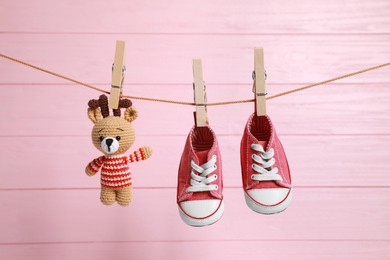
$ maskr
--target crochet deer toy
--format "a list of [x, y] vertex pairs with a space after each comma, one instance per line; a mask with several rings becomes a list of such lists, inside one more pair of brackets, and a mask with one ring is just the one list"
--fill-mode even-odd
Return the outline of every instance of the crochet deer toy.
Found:
[[[88, 115], [90, 119], [94, 124], [92, 131], [92, 141], [96, 148], [105, 155], [95, 159], [88, 164], [85, 171], [87, 175], [92, 176], [96, 174], [101, 168], [101, 202], [105, 205], [112, 205], [115, 201], [120, 205], [125, 206], [129, 205], [132, 199], [132, 180], [130, 170], [128, 164], [134, 162], [148, 159], [152, 153], [152, 149], [146, 146], [139, 149], [128, 156], [125, 154], [133, 144], [135, 140], [135, 132], [131, 123], [137, 118], [138, 114], [137, 110], [132, 106], [132, 102], [127, 99], [120, 99], [118, 109], [113, 109], [113, 116], [109, 115], [108, 99], [105, 95], [101, 95], [98, 100], [90, 100], [88, 104]], [[121, 116], [121, 107], [126, 109], [123, 118]]]

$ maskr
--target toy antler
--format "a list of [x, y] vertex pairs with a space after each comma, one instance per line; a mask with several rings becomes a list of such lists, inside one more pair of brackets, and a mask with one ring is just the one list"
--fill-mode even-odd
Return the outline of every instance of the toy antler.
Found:
[[[103, 118], [107, 117], [109, 116], [109, 112], [108, 99], [106, 95], [101, 95], [98, 100], [94, 99], [90, 100], [88, 103], [89, 108], [94, 110], [100, 107]], [[113, 109], [113, 115], [119, 117], [121, 116], [121, 108], [128, 108], [132, 106], [132, 104], [131, 100], [127, 99], [120, 99], [119, 102], [118, 109]]]
[[109, 115], [108, 99], [107, 96], [103, 95], [101, 95], [98, 100], [94, 99], [90, 100], [88, 103], [89, 108], [94, 109], [96, 109], [100, 107], [103, 118], [108, 117]]
[[114, 116], [120, 117], [121, 115], [121, 110], [119, 109], [124, 108], [128, 108], [132, 106], [132, 104], [131, 100], [127, 99], [121, 99], [120, 101], [119, 99], [118, 109], [113, 109], [113, 112]]

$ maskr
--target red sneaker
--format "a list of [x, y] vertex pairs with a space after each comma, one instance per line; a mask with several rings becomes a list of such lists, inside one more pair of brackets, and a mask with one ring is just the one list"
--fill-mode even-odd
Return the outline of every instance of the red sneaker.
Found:
[[178, 174], [177, 201], [179, 208], [179, 212], [182, 219], [186, 224], [193, 226], [204, 226], [212, 224], [218, 221], [222, 216], [224, 209], [222, 190], [223, 190], [221, 158], [218, 143], [215, 135], [210, 127], [193, 127], [190, 132], [187, 139], [181, 159]]
[[253, 211], [264, 214], [271, 214], [280, 212], [286, 209], [290, 203], [292, 198], [292, 192], [290, 172], [287, 159], [282, 145], [277, 135], [271, 120], [268, 116], [255, 116], [253, 113], [248, 120], [245, 128], [241, 143], [241, 157], [242, 179], [246, 203]]

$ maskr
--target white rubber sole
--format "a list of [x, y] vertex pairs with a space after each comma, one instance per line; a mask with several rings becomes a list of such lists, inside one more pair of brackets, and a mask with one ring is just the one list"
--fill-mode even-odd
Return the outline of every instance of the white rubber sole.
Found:
[[207, 218], [198, 219], [194, 218], [192, 218], [184, 213], [179, 206], [179, 211], [181, 219], [187, 224], [191, 226], [198, 227], [200, 227], [210, 225], [215, 223], [222, 217], [224, 210], [224, 201], [222, 201], [220, 206], [216, 212], [212, 215]]
[[265, 214], [274, 214], [279, 213], [283, 211], [290, 205], [292, 198], [292, 191], [291, 189], [286, 199], [282, 202], [281, 203], [274, 206], [268, 206], [262, 205], [256, 202], [250, 198], [246, 192], [244, 192], [245, 198], [246, 203], [249, 208], [258, 213]]

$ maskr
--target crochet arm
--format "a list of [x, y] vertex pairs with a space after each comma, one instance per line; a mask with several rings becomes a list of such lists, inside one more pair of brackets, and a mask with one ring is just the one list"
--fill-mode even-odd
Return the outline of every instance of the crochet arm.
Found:
[[128, 158], [130, 163], [137, 162], [139, 161], [148, 159], [152, 154], [152, 149], [149, 147], [145, 146], [145, 147], [140, 148], [133, 152]]
[[90, 176], [92, 176], [96, 174], [100, 169], [102, 166], [104, 162], [104, 156], [102, 156], [100, 157], [95, 159], [88, 164], [85, 170], [86, 174]]

